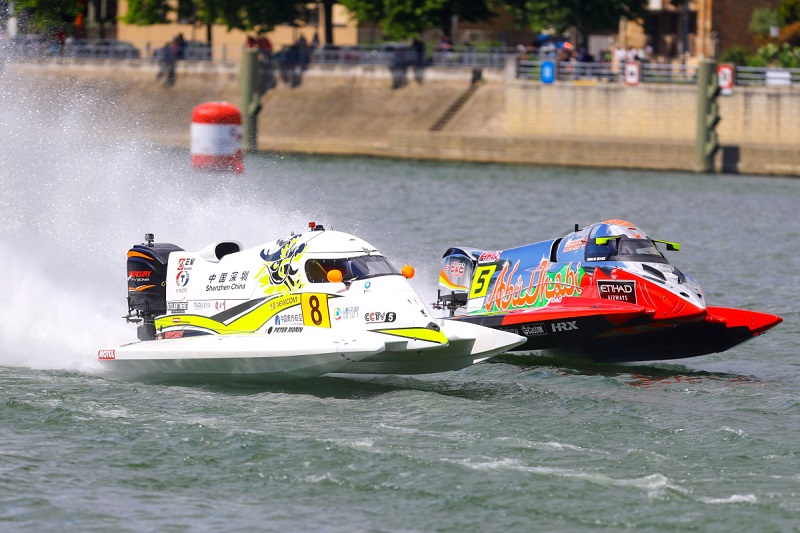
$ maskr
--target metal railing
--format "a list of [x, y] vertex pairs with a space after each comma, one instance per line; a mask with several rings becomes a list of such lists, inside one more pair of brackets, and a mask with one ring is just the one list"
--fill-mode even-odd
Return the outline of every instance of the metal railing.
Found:
[[457, 46], [447, 50], [435, 50], [431, 56], [431, 64], [435, 66], [454, 67], [481, 67], [504, 68], [508, 59], [514, 57], [516, 53], [515, 48], [499, 47], [494, 47], [478, 48], [462, 46]]
[[[516, 62], [516, 78], [526, 80], [541, 80], [542, 65], [547, 61], [556, 65], [554, 74], [557, 81], [586, 81], [616, 83], [625, 83], [624, 64], [596, 62], [557, 61], [544, 56], [533, 58], [518, 55], [516, 48], [504, 47], [472, 47], [462, 46], [430, 50], [416, 48], [408, 43], [308, 48], [302, 52], [297, 46], [286, 46], [272, 57], [277, 64], [319, 63], [324, 64], [354, 64], [398, 66], [406, 67], [419, 66], [478, 68], [486, 67], [503, 68], [510, 62]], [[111, 40], [69, 40], [59, 47], [50, 39], [35, 35], [26, 35], [0, 43], [0, 57], [25, 60], [52, 57], [99, 59], [138, 59], [159, 60], [161, 48], [154, 48], [148, 42], [141, 51], [129, 43]], [[735, 66], [734, 71], [734, 86], [800, 86], [800, 68], [791, 69]], [[696, 66], [683, 64], [669, 64], [640, 61], [639, 66], [639, 84], [695, 84], [698, 70]], [[213, 49], [204, 42], [188, 41], [181, 59], [189, 61], [220, 61], [227, 64], [227, 46], [223, 45]], [[213, 56], [222, 48], [220, 57]]]
[[141, 51], [129, 43], [120, 41], [108, 40], [75, 39], [68, 41], [62, 47], [50, 45], [49, 52], [52, 55], [59, 55], [67, 57], [91, 58], [102, 59], [136, 59], [141, 57]]
[[[554, 79], [558, 81], [570, 81], [593, 80], [599, 82], [624, 82], [624, 65], [607, 63], [565, 62], [552, 62], [556, 65]], [[787, 69], [763, 67], [747, 67], [735, 66], [734, 71], [735, 86], [800, 86], [800, 69]], [[698, 68], [692, 65], [648, 63], [642, 61], [639, 65], [639, 83], [696, 84]], [[540, 80], [544, 61], [518, 59], [516, 78], [528, 80]]]
[[[107, 39], [68, 39], [62, 44], [40, 36], [27, 35], [7, 41], [0, 42], [0, 54], [6, 57], [17, 59], [36, 59], [54, 57], [97, 59], [137, 59], [141, 58], [158, 59], [164, 47], [152, 47], [148, 42], [142, 51], [132, 44], [127, 42]], [[210, 61], [212, 57], [212, 48], [203, 42], [189, 41], [184, 47], [181, 59], [191, 61]], [[223, 57], [226, 48], [223, 44]]]
[[[556, 65], [555, 80], [563, 81], [591, 80], [609, 82], [624, 82], [624, 64], [589, 62], [552, 62]], [[697, 67], [688, 65], [648, 63], [643, 62], [639, 64], [640, 74], [639, 81], [643, 83], [673, 83], [690, 84], [695, 83], [697, 74]], [[517, 65], [517, 79], [539, 80], [541, 76], [542, 65], [545, 61], [518, 60]]]
[[89, 58], [98, 59], [133, 59], [141, 57], [141, 51], [131, 44], [126, 42], [104, 39], [69, 39], [61, 43], [38, 36], [27, 35], [4, 42], [2, 48], [3, 53], [9, 57], [16, 58], [33, 59], [51, 57]]
[[800, 69], [780, 69], [761, 67], [741, 67], [737, 66], [735, 69], [735, 85], [744, 86], [787, 86], [800, 84]]
[[[438, 49], [428, 53], [424, 48], [415, 48], [410, 45], [363, 45], [357, 46], [326, 47], [308, 50], [310, 62], [330, 64], [365, 64], [399, 66], [476, 67], [489, 67], [504, 68], [507, 60], [515, 55], [515, 49], [503, 47], [479, 48], [462, 46], [452, 47], [446, 50]], [[292, 46], [281, 52], [287, 56], [296, 54]]]

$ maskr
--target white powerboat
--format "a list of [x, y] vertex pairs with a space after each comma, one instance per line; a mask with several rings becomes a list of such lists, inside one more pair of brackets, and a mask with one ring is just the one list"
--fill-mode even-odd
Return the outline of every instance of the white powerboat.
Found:
[[481, 326], [433, 318], [407, 280], [414, 275], [412, 266], [397, 270], [375, 247], [356, 237], [311, 223], [310, 230], [246, 250], [236, 241], [219, 241], [193, 253], [171, 244], [156, 243], [149, 233], [144, 244], [133, 246], [128, 253], [128, 321], [138, 323], [138, 342], [98, 351], [98, 359], [105, 368], [124, 378], [191, 376], [198, 377], [238, 376], [267, 381], [293, 380], [329, 374], [421, 374], [461, 369], [513, 348], [526, 340], [522, 336]]

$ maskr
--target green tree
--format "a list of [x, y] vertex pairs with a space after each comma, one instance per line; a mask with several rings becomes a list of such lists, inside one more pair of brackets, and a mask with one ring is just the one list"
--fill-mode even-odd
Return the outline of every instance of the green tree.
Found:
[[493, 7], [498, 3], [493, 0], [339, 0], [359, 22], [372, 24], [381, 27], [385, 39], [406, 39], [420, 34], [429, 29], [437, 28], [446, 36], [451, 36], [453, 19], [470, 22], [478, 22], [490, 20], [495, 14]]
[[49, 33], [56, 29], [72, 23], [77, 15], [81, 12], [81, 2], [77, 0], [17, 0], [14, 4], [15, 13], [21, 16], [32, 31]]
[[136, 25], [149, 25], [167, 23], [169, 15], [172, 10], [171, 6], [165, 0], [132, 0], [128, 2], [128, 11], [120, 18], [124, 23]]
[[620, 18], [625, 17], [631, 20], [638, 20], [647, 13], [647, 0], [505, 0], [503, 3], [512, 14], [518, 25], [529, 28], [537, 32], [549, 29], [553, 29], [559, 33], [573, 26], [577, 28], [581, 39], [579, 45], [586, 46], [590, 34], [599, 31], [612, 31], [617, 29]]
[[794, 22], [800, 21], [800, 0], [781, 0], [781, 1], [776, 10], [776, 12], [781, 21], [782, 25], [788, 25]]
[[190, 16], [195, 20], [208, 24], [221, 24], [230, 29], [252, 30], [256, 32], [264, 32], [272, 30], [275, 26], [281, 24], [296, 25], [299, 21], [308, 19], [309, 12], [306, 1], [262, 0], [181, 0], [176, 9], [166, 0], [129, 0], [127, 12], [122, 16], [122, 20], [127, 24], [148, 25], [168, 22], [173, 11], [183, 18]]
[[528, 28], [536, 32], [540, 32], [551, 29], [560, 34], [576, 22], [572, 6], [558, 0], [509, 0], [504, 3], [506, 8], [512, 15], [517, 26]]
[[781, 19], [776, 10], [766, 7], [756, 7], [753, 11], [748, 26], [748, 31], [759, 36], [769, 36], [771, 27], [780, 27], [782, 24]]
[[310, 13], [307, 1], [261, 0], [179, 0], [176, 8], [167, 0], [128, 0], [128, 10], [120, 19], [127, 24], [146, 25], [160, 24], [169, 22], [173, 12], [177, 18], [205, 24], [207, 29], [207, 41], [211, 43], [211, 27], [216, 24], [224, 25], [229, 29], [236, 29], [258, 33], [270, 32], [277, 25], [296, 25], [301, 21], [309, 20]]

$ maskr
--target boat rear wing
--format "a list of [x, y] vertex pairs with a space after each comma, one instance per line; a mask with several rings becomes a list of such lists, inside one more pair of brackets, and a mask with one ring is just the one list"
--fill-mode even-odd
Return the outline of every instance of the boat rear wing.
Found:
[[[467, 250], [459, 248], [451, 248], [443, 255], [439, 276], [439, 287], [445, 289], [452, 293], [463, 294], [468, 294], [477, 260], [472, 254], [473, 250]], [[481, 252], [477, 251], [479, 256]]]
[[444, 253], [441, 264], [439, 276], [439, 288], [437, 301], [433, 306], [438, 309], [447, 308], [453, 314], [457, 308], [466, 305], [478, 257], [484, 252], [480, 250], [461, 248], [450, 248]]

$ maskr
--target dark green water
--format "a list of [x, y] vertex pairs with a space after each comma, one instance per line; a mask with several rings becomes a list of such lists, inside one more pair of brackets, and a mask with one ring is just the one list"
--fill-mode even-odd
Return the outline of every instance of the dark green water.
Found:
[[[797, 531], [800, 523], [800, 372], [798, 338], [800, 181], [778, 178], [449, 164], [367, 159], [264, 155], [247, 158], [244, 176], [205, 175], [188, 171], [188, 152], [162, 151], [110, 138], [94, 102], [64, 105], [61, 114], [42, 118], [30, 103], [14, 106], [0, 105], [0, 252], [3, 258], [0, 317], [0, 529], [7, 531], [590, 531]], [[457, 372], [415, 377], [325, 378], [279, 385], [125, 383], [104, 378], [95, 361], [96, 348], [133, 339], [136, 332], [125, 324], [125, 252], [147, 232], [191, 250], [225, 237], [252, 246], [315, 222], [356, 234], [382, 249], [397, 265], [412, 264], [418, 273], [413, 282], [426, 301], [434, 301], [440, 254], [453, 243], [497, 249], [560, 235], [574, 226], [610, 217], [630, 219], [655, 237], [680, 241], [684, 248], [669, 259], [701, 282], [710, 304], [754, 309], [783, 315], [785, 322], [765, 336], [725, 353], [667, 363], [597, 367], [543, 355], [507, 356]]]

